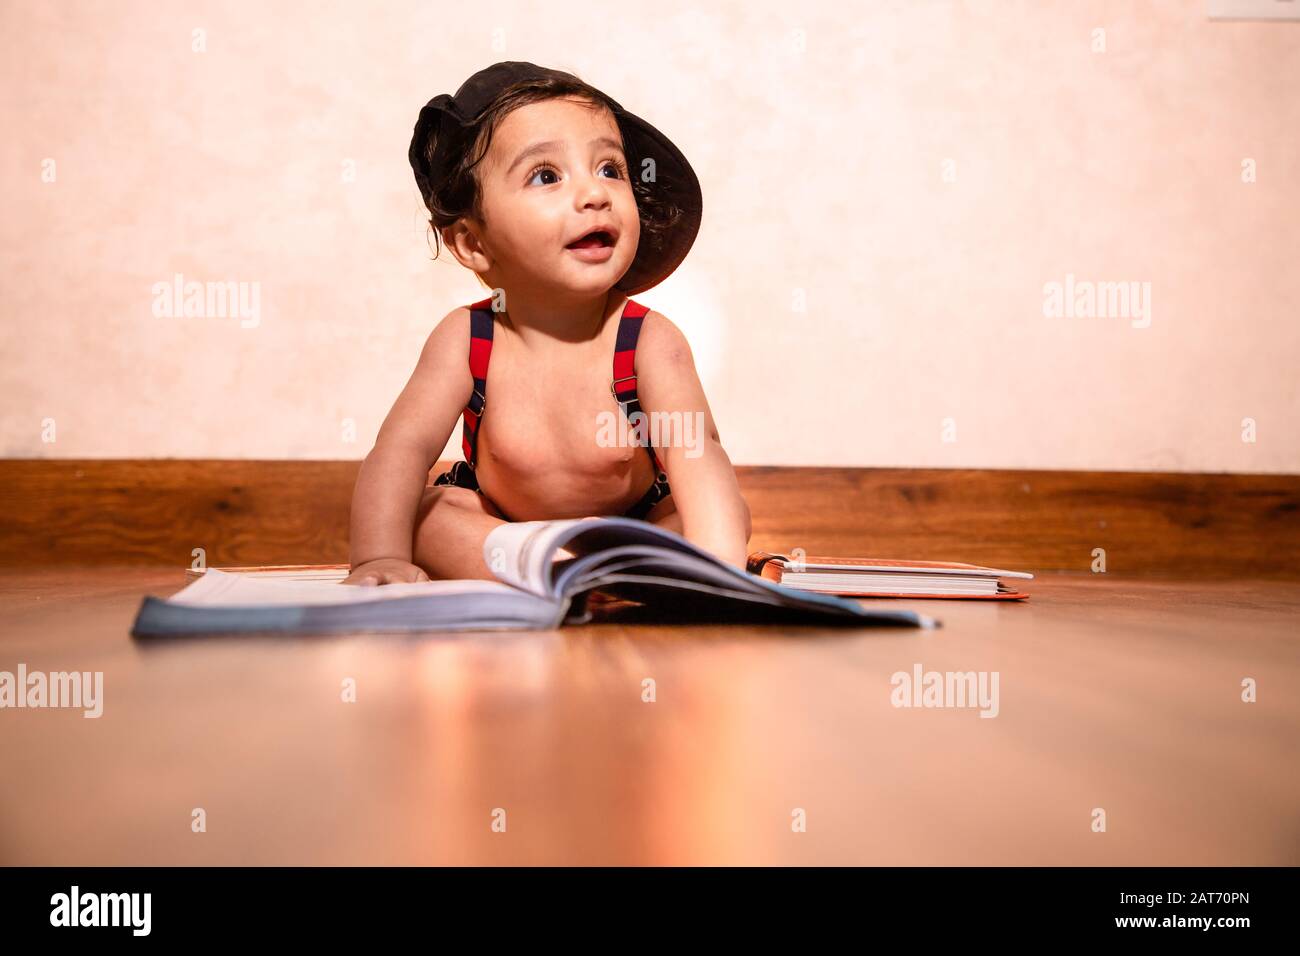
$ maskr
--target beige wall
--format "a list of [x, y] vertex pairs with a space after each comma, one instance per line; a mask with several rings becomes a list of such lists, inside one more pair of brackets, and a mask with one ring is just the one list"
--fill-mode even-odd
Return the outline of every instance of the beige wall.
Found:
[[[406, 149], [418, 107], [496, 59], [524, 59], [574, 71], [665, 130], [691, 159], [703, 183], [706, 215], [697, 244], [677, 275], [639, 298], [688, 332], [723, 439], [735, 463], [1272, 471], [1300, 472], [1297, 377], [1300, 360], [1300, 24], [1208, 22], [1202, 2], [865, 3], [661, 2], [650, 19], [615, 4], [36, 3], [7, 2], [0, 13], [0, 85], [4, 141], [0, 173], [3, 366], [3, 456], [361, 458], [438, 317], [483, 293], [455, 262], [430, 263]], [[260, 319], [156, 317], [152, 287], [174, 277], [259, 284]], [[1150, 317], [1046, 317], [1044, 283], [1076, 281], [1150, 283]], [[1242, 419], [1256, 421], [1257, 442], [1242, 442]], [[192, 51], [194, 29], [205, 30], [206, 52]], [[1258, 181], [1242, 182], [1245, 159], [1254, 160]]]

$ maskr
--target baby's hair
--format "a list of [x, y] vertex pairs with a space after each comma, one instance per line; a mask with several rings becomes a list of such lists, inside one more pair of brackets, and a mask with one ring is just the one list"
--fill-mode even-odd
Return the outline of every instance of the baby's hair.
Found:
[[[464, 128], [454, 121], [434, 127], [421, 147], [425, 168], [432, 168], [434, 153], [447, 150], [454, 159], [442, 181], [421, 184], [422, 197], [430, 213], [429, 226], [435, 241], [434, 259], [438, 258], [440, 230], [468, 215], [484, 223], [481, 184], [477, 168], [489, 151], [493, 135], [500, 124], [512, 111], [527, 104], [556, 98], [573, 97], [585, 101], [593, 109], [612, 109], [607, 96], [580, 80], [549, 77], [518, 82], [504, 89], [485, 109], [475, 122]], [[641, 228], [640, 242], [651, 248], [660, 248], [665, 235], [681, 215], [683, 210], [664, 200], [637, 176], [635, 165], [642, 157], [628, 156], [629, 178], [638, 209]]]

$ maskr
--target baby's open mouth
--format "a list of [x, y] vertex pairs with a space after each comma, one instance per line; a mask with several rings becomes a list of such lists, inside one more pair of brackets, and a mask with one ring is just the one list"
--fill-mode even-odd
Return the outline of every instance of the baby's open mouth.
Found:
[[595, 248], [614, 245], [615, 239], [613, 235], [603, 230], [596, 230], [569, 244], [566, 248], [574, 249]]

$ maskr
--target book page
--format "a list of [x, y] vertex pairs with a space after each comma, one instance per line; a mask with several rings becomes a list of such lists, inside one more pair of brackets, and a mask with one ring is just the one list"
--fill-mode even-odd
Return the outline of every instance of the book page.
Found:
[[932, 574], [941, 576], [1004, 577], [1031, 579], [1035, 576], [1031, 573], [1012, 571], [965, 563], [922, 560], [840, 557], [805, 555], [800, 563], [785, 555], [775, 555], [773, 561], [789, 573], [795, 574], [808, 572], [833, 571]]
[[556, 561], [571, 558], [572, 554], [562, 548], [563, 542], [574, 535], [583, 524], [610, 520], [606, 518], [590, 516], [577, 519], [514, 522], [501, 525], [487, 535], [483, 548], [484, 560], [490, 570], [505, 583], [544, 597], [555, 597], [550, 568]]
[[168, 599], [172, 603], [205, 606], [256, 606], [275, 605], [298, 606], [361, 603], [407, 597], [473, 593], [513, 593], [514, 589], [503, 583], [479, 580], [444, 580], [371, 586], [347, 585], [330, 581], [269, 578], [228, 573], [210, 568], [198, 579]]

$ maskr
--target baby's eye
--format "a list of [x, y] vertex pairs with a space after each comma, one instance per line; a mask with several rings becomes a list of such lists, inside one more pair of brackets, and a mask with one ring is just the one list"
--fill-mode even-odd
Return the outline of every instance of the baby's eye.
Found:
[[[536, 168], [530, 175], [527, 183], [531, 186], [536, 177], [545, 173], [549, 173], [553, 176], [558, 176], [557, 171], [552, 167], [543, 165]], [[549, 185], [553, 183], [547, 182], [540, 185]], [[558, 178], [551, 181], [553, 182], [558, 181]]]
[[613, 170], [614, 174], [611, 178], [622, 178], [622, 164], [615, 160], [611, 160], [601, 169], [608, 169]]

